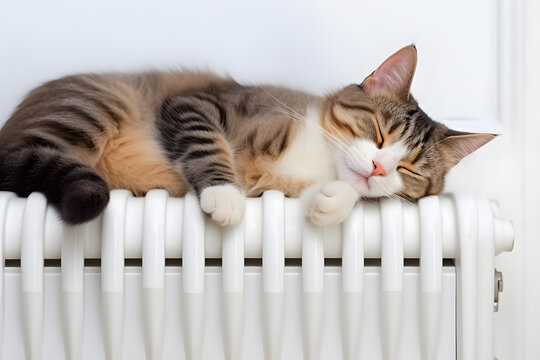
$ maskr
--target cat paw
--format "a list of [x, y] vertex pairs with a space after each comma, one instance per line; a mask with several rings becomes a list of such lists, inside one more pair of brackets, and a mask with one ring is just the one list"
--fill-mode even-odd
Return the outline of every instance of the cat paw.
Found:
[[211, 186], [204, 189], [200, 195], [200, 206], [203, 211], [211, 216], [214, 221], [223, 226], [228, 225], [234, 225], [239, 223], [244, 215], [245, 205], [245, 195], [235, 186], [231, 184]]
[[358, 194], [354, 188], [348, 183], [341, 181], [333, 181], [322, 186], [319, 191], [315, 193], [311, 205], [308, 210], [308, 217], [313, 224], [320, 226], [334, 225], [343, 222], [350, 214], [358, 198]]
[[67, 224], [74, 225], [81, 224], [91, 220], [98, 216], [104, 210], [108, 203], [110, 196], [108, 187], [104, 180], [100, 179], [83, 179], [78, 181], [75, 181], [66, 187], [58, 207], [59, 213], [61, 217]]

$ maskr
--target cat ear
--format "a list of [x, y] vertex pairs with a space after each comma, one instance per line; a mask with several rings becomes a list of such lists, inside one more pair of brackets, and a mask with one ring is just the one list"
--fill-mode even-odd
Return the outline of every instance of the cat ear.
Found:
[[439, 143], [440, 148], [444, 156], [446, 170], [448, 170], [454, 166], [460, 161], [467, 156], [496, 137], [496, 135], [490, 134], [483, 134], [460, 132], [452, 130], [448, 130], [446, 134], [446, 138]]
[[365, 92], [371, 96], [396, 96], [407, 99], [408, 98], [413, 77], [415, 72], [417, 60], [417, 51], [415, 45], [410, 45], [401, 49], [392, 55], [387, 59], [371, 74], [365, 79], [361, 85]]

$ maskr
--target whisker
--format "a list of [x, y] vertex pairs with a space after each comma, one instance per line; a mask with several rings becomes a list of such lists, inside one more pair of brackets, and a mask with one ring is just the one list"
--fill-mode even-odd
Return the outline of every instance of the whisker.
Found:
[[294, 112], [292, 113], [283, 108], [277, 107], [266, 106], [265, 109], [276, 111], [291, 117], [294, 120], [306, 125], [311, 126], [318, 131], [328, 140], [334, 145], [339, 148], [349, 157], [354, 160], [354, 156], [355, 154], [354, 149], [350, 148], [347, 144], [345, 144], [317, 124], [315, 124], [300, 114]]
[[353, 148], [348, 144], [346, 144], [335, 136], [319, 125], [314, 123], [310, 121], [300, 114], [293, 109], [285, 103], [277, 98], [266, 89], [263, 87], [262, 89], [279, 104], [284, 108], [276, 108], [282, 110], [282, 113], [286, 114], [306, 124], [308, 124], [316, 129], [323, 135], [328, 139], [332, 141], [336, 145], [341, 144], [340, 149], [348, 156], [353, 160], [355, 160], [353, 155], [365, 159], [363, 155], [359, 153]]

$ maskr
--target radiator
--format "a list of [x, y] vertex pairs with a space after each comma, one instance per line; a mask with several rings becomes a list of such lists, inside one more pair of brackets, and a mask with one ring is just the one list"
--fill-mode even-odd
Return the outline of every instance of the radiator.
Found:
[[42, 194], [34, 193], [23, 199], [0, 191], [0, 237], [2, 294], [0, 339], [3, 359], [278, 359], [493, 359], [492, 321], [501, 281], [494, 269], [494, 256], [513, 247], [513, 224], [499, 218], [496, 203], [466, 195], [429, 196], [413, 204], [390, 199], [359, 204], [343, 225], [321, 228], [315, 227], [304, 220], [298, 199], [285, 198], [281, 192], [267, 190], [261, 198], [247, 199], [245, 219], [238, 226], [220, 228], [201, 213], [195, 195], [172, 199], [164, 190], [152, 190], [143, 198], [134, 197], [126, 190], [114, 190], [104, 214], [88, 224], [70, 227], [63, 225]]

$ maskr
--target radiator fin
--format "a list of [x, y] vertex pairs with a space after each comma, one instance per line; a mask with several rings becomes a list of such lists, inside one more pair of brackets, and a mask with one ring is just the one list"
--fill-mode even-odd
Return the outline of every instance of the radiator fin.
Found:
[[263, 194], [262, 200], [263, 202], [263, 214], [275, 214], [272, 216], [263, 216], [263, 243], [262, 262], [263, 278], [263, 305], [264, 309], [263, 322], [264, 350], [266, 360], [276, 360], [281, 359], [283, 326], [284, 265], [285, 251], [284, 253], [285, 230], [284, 226], [285, 208], [284, 196], [281, 192], [275, 191], [268, 191]]
[[441, 215], [439, 198], [435, 196], [430, 196], [419, 200], [418, 205], [420, 222], [424, 224], [420, 229], [421, 252], [420, 257], [420, 306], [422, 309], [420, 320], [421, 342], [422, 359], [435, 359], [439, 345], [441, 297], [442, 285], [442, 267], [443, 263], [442, 252], [442, 232]]
[[110, 360], [119, 359], [122, 357], [124, 331], [124, 266], [125, 216], [128, 198], [132, 196], [130, 192], [125, 190], [119, 190], [111, 192], [110, 202], [103, 215], [101, 251], [101, 290], [103, 334], [106, 359]]
[[43, 251], [43, 237], [45, 225], [45, 216], [47, 203], [44, 195], [37, 193], [32, 193], [27, 200], [23, 215], [23, 223], [26, 225], [22, 228], [21, 239], [21, 284], [22, 294], [25, 350], [26, 358], [30, 360], [41, 359], [42, 355], [43, 337], [43, 268], [44, 264]]

